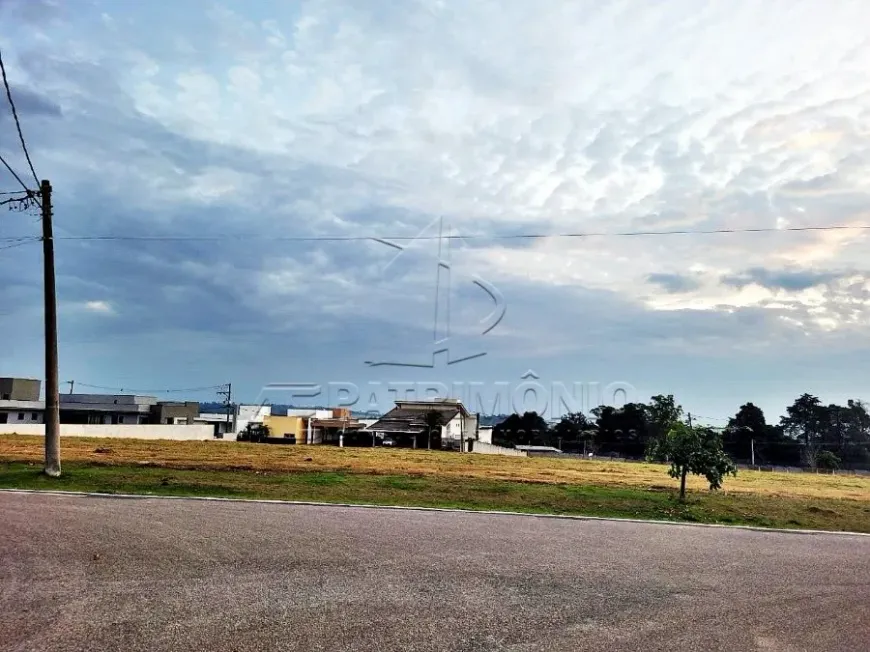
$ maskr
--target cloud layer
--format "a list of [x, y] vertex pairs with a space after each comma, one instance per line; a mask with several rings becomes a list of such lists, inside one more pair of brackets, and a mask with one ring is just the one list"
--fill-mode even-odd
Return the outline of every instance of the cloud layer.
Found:
[[[805, 391], [859, 394], [868, 389], [860, 373], [836, 366], [835, 356], [861, 356], [869, 319], [865, 230], [783, 231], [787, 228], [868, 225], [867, 169], [870, 164], [870, 6], [814, 2], [726, 3], [550, 2], [547, 13], [522, 0], [371, 2], [331, 1], [220, 3], [192, 0], [173, 10], [142, 4], [1, 1], [0, 20], [20, 26], [15, 41], [0, 39], [36, 168], [56, 186], [58, 269], [64, 375], [99, 384], [198, 385], [234, 378], [252, 395], [261, 384], [309, 374], [365, 382], [374, 374], [407, 373], [366, 368], [371, 351], [413, 355], [432, 349], [432, 337], [446, 334], [446, 267], [437, 265], [449, 257], [451, 338], [457, 348], [486, 348], [487, 356], [467, 366], [427, 372], [441, 380], [467, 375], [483, 381], [514, 380], [530, 366], [547, 378], [630, 382], [643, 394], [673, 391], [721, 417], [749, 399], [778, 410], [780, 397]], [[2, 361], [8, 372], [39, 375], [40, 273], [37, 247], [21, 246], [0, 257], [0, 337], [20, 342]], [[757, 228], [774, 232], [703, 235], [517, 238], [522, 235]], [[474, 340], [494, 306], [479, 282], [499, 290], [506, 316], [483, 340]], [[14, 213], [0, 224], [0, 238], [32, 234], [38, 225]], [[796, 375], [783, 360], [796, 354], [821, 366], [817, 374]], [[95, 234], [163, 238], [137, 242], [63, 240]], [[14, 139], [2, 138], [0, 151], [23, 170]], [[458, 236], [439, 249], [438, 232]], [[760, 376], [770, 381], [762, 388], [745, 388]], [[382, 240], [322, 241], [361, 236]], [[435, 315], [436, 277], [441, 321]]]

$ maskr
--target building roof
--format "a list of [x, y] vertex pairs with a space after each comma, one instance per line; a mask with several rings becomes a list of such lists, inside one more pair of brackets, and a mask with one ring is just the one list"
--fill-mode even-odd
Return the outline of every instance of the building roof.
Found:
[[459, 399], [449, 398], [431, 398], [433, 399], [410, 400], [395, 400], [396, 408], [405, 408], [411, 410], [421, 410], [425, 411], [438, 410], [442, 408], [455, 408], [465, 416], [470, 414]]
[[[228, 419], [228, 415], [225, 413], [201, 413], [195, 417], [195, 421], [206, 422], [226, 422]], [[232, 420], [232, 415], [230, 415], [230, 420]]]
[[0, 401], [0, 411], [12, 410], [39, 411], [44, 411], [44, 401], [1, 400]]
[[514, 447], [518, 450], [529, 452], [552, 452], [561, 453], [562, 451], [557, 448], [549, 446], [527, 445], [517, 445]]
[[363, 427], [363, 424], [358, 420], [354, 419], [332, 418], [326, 418], [320, 419], [314, 418], [312, 421], [312, 425], [318, 427], [332, 428], [359, 429]]
[[433, 411], [441, 413], [443, 425], [447, 423], [460, 413], [468, 417], [468, 412], [460, 402], [454, 399], [443, 399], [445, 400], [422, 401], [396, 401], [396, 407], [383, 416], [374, 423], [365, 428], [369, 431], [403, 433], [423, 433], [427, 430], [426, 413]]

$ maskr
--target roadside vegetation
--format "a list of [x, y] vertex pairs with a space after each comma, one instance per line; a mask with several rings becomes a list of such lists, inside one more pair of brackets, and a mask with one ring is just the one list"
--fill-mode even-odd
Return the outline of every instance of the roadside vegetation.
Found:
[[269, 445], [219, 441], [189, 442], [63, 438], [64, 477], [55, 480], [41, 475], [42, 437], [0, 436], [0, 488], [46, 489], [163, 495], [211, 496], [444, 507], [640, 518], [870, 532], [870, 478], [839, 474], [742, 471], [719, 492], [710, 492], [705, 478], [688, 476], [686, 503], [679, 502], [678, 493], [665, 464], [594, 461], [550, 458], [517, 458], [433, 451]]

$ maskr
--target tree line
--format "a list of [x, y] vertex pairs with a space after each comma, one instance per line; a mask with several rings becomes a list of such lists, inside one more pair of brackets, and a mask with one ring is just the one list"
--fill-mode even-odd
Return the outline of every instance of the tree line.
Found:
[[[721, 438], [722, 450], [735, 462], [782, 466], [807, 466], [817, 468], [870, 468], [870, 410], [861, 400], [849, 400], [845, 406], [833, 404], [826, 405], [813, 395], [803, 394], [788, 407], [778, 423], [768, 423], [763, 411], [751, 402], [743, 405], [724, 427], [694, 426], [705, 437]], [[553, 446], [565, 452], [634, 458], [663, 459], [667, 435], [680, 423], [692, 427], [691, 418], [671, 395], [655, 395], [646, 403], [629, 403], [621, 407], [599, 406], [586, 415], [580, 412], [566, 414], [559, 422], [551, 426], [536, 412], [510, 415], [493, 427], [493, 443], [502, 446], [532, 445]]]

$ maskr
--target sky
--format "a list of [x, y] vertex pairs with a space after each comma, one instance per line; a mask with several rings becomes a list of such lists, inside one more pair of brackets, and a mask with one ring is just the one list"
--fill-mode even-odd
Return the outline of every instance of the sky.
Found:
[[[427, 0], [296, 0], [129, 2], [114, 0], [0, 0], [0, 46], [34, 167], [54, 188], [61, 381], [128, 389], [191, 389], [231, 382], [238, 400], [309, 404], [348, 402], [385, 409], [395, 397], [446, 390], [485, 412], [533, 408], [548, 414], [670, 393], [698, 418], [720, 425], [745, 402], [754, 401], [774, 421], [798, 395], [808, 391], [828, 403], [870, 397], [868, 329], [870, 309], [866, 229], [787, 231], [793, 228], [870, 225], [870, 39], [870, 3], [796, 0], [625, 1]], [[15, 237], [39, 234], [38, 216], [31, 210], [0, 215], [0, 375], [43, 377], [42, 262], [39, 242], [10, 247]], [[23, 176], [27, 170], [6, 104], [0, 111], [0, 153]], [[760, 232], [624, 236], [622, 232], [768, 229]], [[212, 401], [214, 389], [166, 395]], [[0, 192], [16, 190], [15, 179], [0, 169]]]

